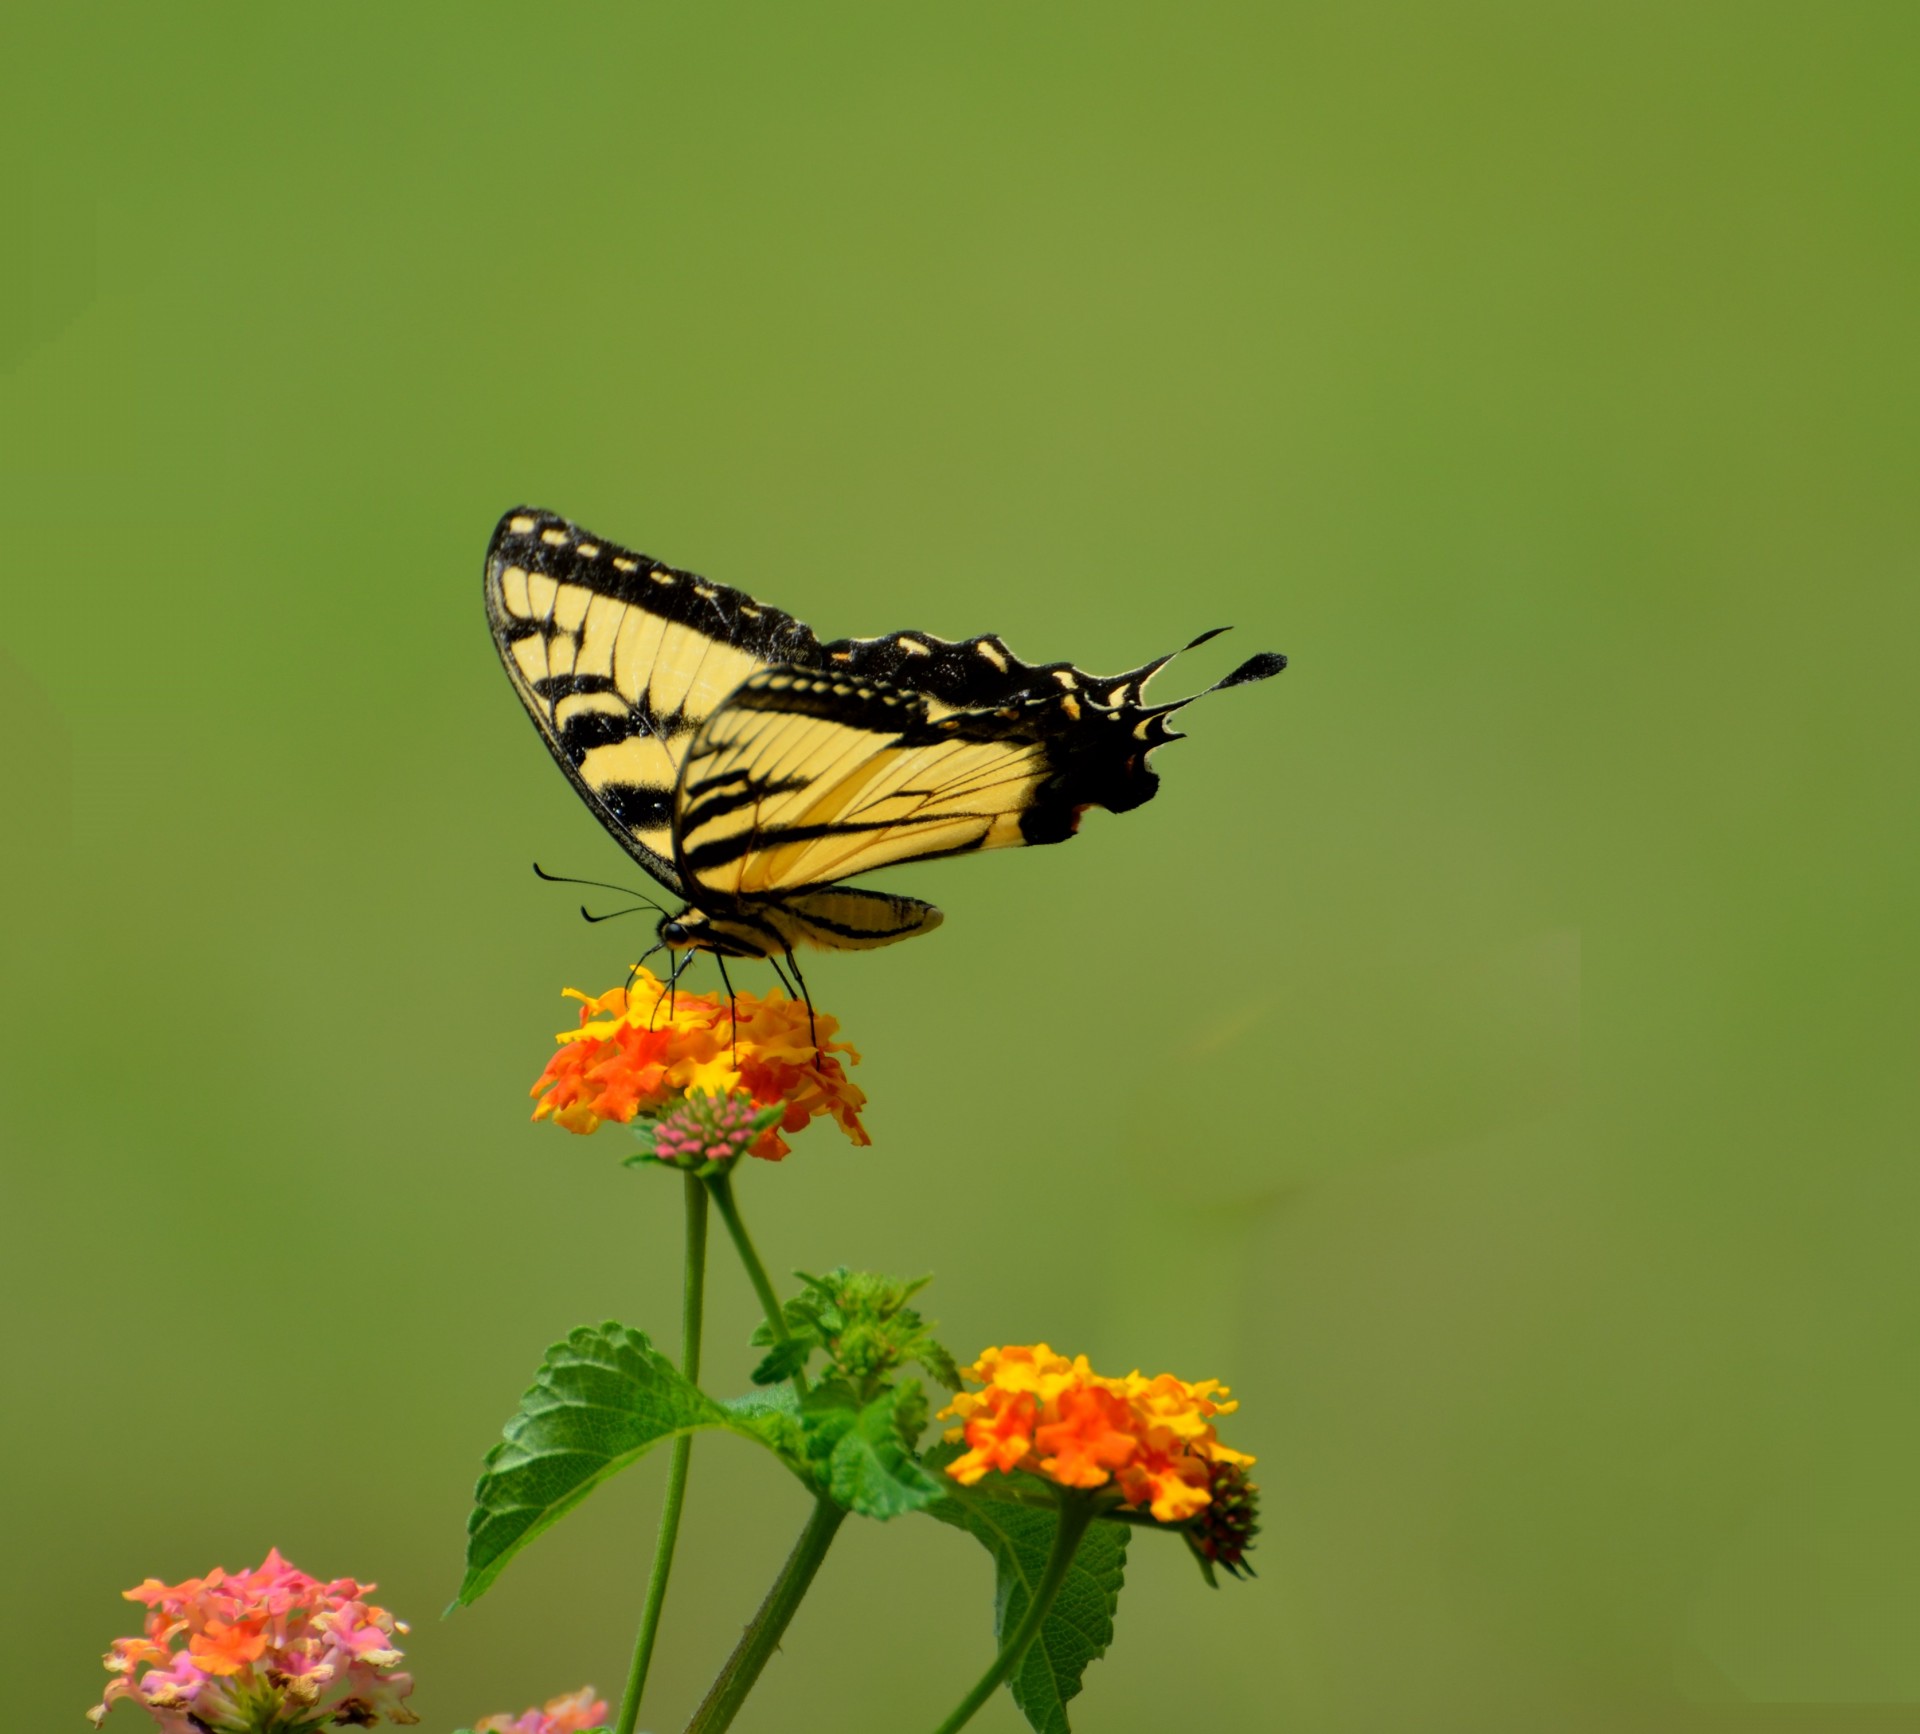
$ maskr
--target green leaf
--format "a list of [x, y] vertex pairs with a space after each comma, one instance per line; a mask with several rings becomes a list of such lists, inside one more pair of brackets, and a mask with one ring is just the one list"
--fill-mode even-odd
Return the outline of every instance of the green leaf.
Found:
[[[755, 1371], [755, 1382], [770, 1382], [804, 1369], [809, 1354], [823, 1351], [835, 1375], [852, 1382], [864, 1402], [878, 1395], [900, 1369], [917, 1361], [939, 1384], [958, 1390], [961, 1380], [952, 1358], [933, 1336], [931, 1327], [907, 1302], [927, 1284], [926, 1278], [907, 1281], [841, 1267], [820, 1276], [799, 1272], [806, 1287], [782, 1307], [784, 1323], [793, 1347], [777, 1346]], [[775, 1344], [775, 1334], [764, 1323], [755, 1329], [752, 1340], [761, 1347]]]
[[808, 1456], [806, 1436], [797, 1398], [790, 1385], [755, 1391], [722, 1403], [737, 1427], [748, 1430], [770, 1448], [811, 1490], [818, 1491], [818, 1478]]
[[[1097, 1520], [1089, 1528], [1039, 1634], [1007, 1683], [1017, 1705], [1036, 1734], [1069, 1734], [1066, 1703], [1080, 1691], [1085, 1669], [1107, 1651], [1112, 1639], [1114, 1614], [1123, 1581], [1129, 1528], [1121, 1523]], [[1044, 1568], [1058, 1521], [1057, 1511], [1009, 1498], [1013, 1479], [990, 1474], [980, 1488], [1004, 1482], [990, 1491], [959, 1489], [944, 1477], [945, 1496], [924, 1507], [930, 1516], [971, 1533], [993, 1556], [996, 1570], [995, 1633], [997, 1643], [1018, 1624]], [[936, 1467], [958, 1452], [949, 1446], [928, 1455], [928, 1467]]]
[[799, 1399], [791, 1386], [782, 1385], [769, 1388], [757, 1389], [734, 1398], [722, 1400], [721, 1407], [736, 1417], [756, 1426], [768, 1416], [798, 1417], [800, 1406]]
[[468, 1605], [484, 1593], [512, 1557], [609, 1477], [663, 1440], [700, 1428], [725, 1427], [769, 1443], [753, 1421], [714, 1402], [689, 1381], [637, 1331], [614, 1322], [579, 1328], [549, 1350], [535, 1381], [485, 1460], [468, 1525], [467, 1570], [454, 1605]]
[[939, 1385], [950, 1391], [959, 1392], [964, 1380], [952, 1354], [928, 1333], [922, 1333], [916, 1345], [916, 1357], [919, 1363]]
[[861, 1406], [858, 1395], [842, 1380], [829, 1380], [811, 1389], [798, 1406], [805, 1474], [816, 1493], [831, 1494], [831, 1455], [841, 1439], [858, 1424]]
[[835, 1440], [828, 1461], [829, 1491], [836, 1502], [856, 1513], [883, 1521], [923, 1507], [944, 1491], [916, 1462], [912, 1449], [927, 1421], [927, 1400], [918, 1380], [908, 1380], [864, 1406]]
[[804, 1369], [810, 1354], [810, 1344], [797, 1338], [790, 1338], [776, 1344], [753, 1370], [750, 1376], [755, 1385], [773, 1385], [787, 1380]]

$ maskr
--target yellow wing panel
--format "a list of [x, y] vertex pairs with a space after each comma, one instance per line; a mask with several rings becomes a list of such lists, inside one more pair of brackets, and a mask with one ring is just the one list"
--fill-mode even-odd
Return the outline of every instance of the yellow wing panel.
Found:
[[1046, 747], [1017, 709], [975, 714], [934, 726], [918, 696], [777, 672], [751, 679], [707, 721], [687, 757], [676, 794], [675, 819], [684, 870], [701, 889], [723, 896], [769, 898], [910, 860], [1024, 843], [1018, 820], [1048, 772]]

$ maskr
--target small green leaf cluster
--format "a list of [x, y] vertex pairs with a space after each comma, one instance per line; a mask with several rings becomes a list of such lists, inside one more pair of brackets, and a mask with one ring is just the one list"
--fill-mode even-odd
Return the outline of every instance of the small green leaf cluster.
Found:
[[924, 1507], [940, 1496], [941, 1486], [919, 1466], [915, 1449], [928, 1420], [928, 1402], [919, 1380], [910, 1379], [890, 1387], [863, 1404], [850, 1403], [851, 1387], [832, 1380], [811, 1391], [801, 1404], [805, 1474], [811, 1484], [844, 1508], [883, 1521]]
[[825, 1359], [820, 1381], [800, 1398], [786, 1447], [791, 1463], [815, 1491], [862, 1515], [883, 1520], [926, 1506], [942, 1489], [916, 1462], [916, 1446], [929, 1421], [930, 1405], [920, 1379], [899, 1377], [902, 1369], [917, 1364], [951, 1389], [961, 1383], [953, 1360], [917, 1310], [906, 1304], [929, 1280], [906, 1281], [838, 1267], [824, 1276], [802, 1275], [804, 1290], [782, 1308], [783, 1337], [767, 1322], [755, 1329], [753, 1343], [770, 1350], [751, 1375], [757, 1385], [804, 1379], [816, 1353]]
[[825, 1355], [830, 1379], [844, 1382], [863, 1401], [873, 1396], [898, 1369], [917, 1364], [947, 1390], [959, 1390], [963, 1381], [951, 1354], [932, 1336], [932, 1327], [907, 1302], [932, 1279], [906, 1281], [841, 1267], [819, 1278], [798, 1272], [806, 1287], [782, 1308], [786, 1337], [779, 1340], [768, 1323], [757, 1326], [751, 1341], [772, 1348], [752, 1374], [755, 1384], [771, 1384], [805, 1371], [815, 1352]]

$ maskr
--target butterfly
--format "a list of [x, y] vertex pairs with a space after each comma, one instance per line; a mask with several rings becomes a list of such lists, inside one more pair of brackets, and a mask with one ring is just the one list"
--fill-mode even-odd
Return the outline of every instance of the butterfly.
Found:
[[[912, 631], [822, 643], [804, 623], [743, 593], [605, 540], [550, 512], [516, 507], [496, 527], [485, 562], [486, 611], [501, 660], [549, 750], [589, 807], [639, 865], [686, 906], [658, 924], [663, 947], [792, 962], [795, 947], [866, 950], [933, 930], [943, 915], [929, 902], [842, 883], [878, 867], [981, 850], [1065, 841], [1090, 805], [1122, 813], [1150, 800], [1159, 784], [1147, 755], [1178, 735], [1168, 721], [1189, 699], [1149, 706], [1142, 690], [1171, 654], [1116, 676], [1093, 676], [1069, 663], [1025, 664], [992, 634], [955, 642]], [[1207, 692], [1267, 678], [1287, 665], [1282, 655], [1252, 656]]]

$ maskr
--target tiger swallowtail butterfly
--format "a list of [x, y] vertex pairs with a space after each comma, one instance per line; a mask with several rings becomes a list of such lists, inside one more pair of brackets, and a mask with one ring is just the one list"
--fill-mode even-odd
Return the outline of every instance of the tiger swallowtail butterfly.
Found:
[[[1105, 678], [1066, 663], [1024, 664], [992, 634], [955, 642], [912, 631], [822, 643], [804, 623], [743, 593], [604, 540], [551, 513], [520, 507], [502, 517], [487, 553], [484, 594], [493, 638], [510, 678], [551, 753], [590, 808], [639, 865], [687, 906], [659, 924], [662, 944], [742, 957], [791, 957], [795, 946], [865, 950], [932, 930], [943, 915], [922, 900], [845, 885], [844, 880], [883, 866], [980, 850], [1065, 841], [1089, 805], [1123, 813], [1151, 799], [1159, 783], [1147, 756], [1177, 734], [1168, 718], [1195, 697], [1152, 706], [1142, 689], [1172, 655]], [[1284, 656], [1260, 653], [1205, 691], [1266, 679], [1286, 666]]]

